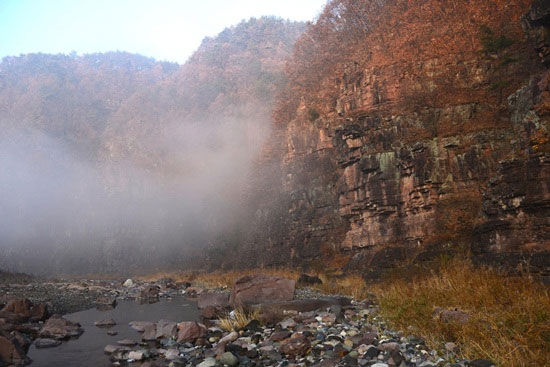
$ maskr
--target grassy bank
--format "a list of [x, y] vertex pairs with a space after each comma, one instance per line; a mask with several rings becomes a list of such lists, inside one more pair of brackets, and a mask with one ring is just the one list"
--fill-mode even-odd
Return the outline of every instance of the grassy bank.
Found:
[[[431, 347], [444, 351], [444, 342], [455, 342], [459, 347], [459, 356], [469, 359], [482, 358], [491, 360], [501, 367], [550, 366], [550, 297], [549, 288], [538, 283], [528, 276], [508, 277], [488, 268], [474, 268], [468, 261], [453, 261], [443, 265], [436, 271], [428, 271], [413, 279], [394, 279], [369, 287], [359, 275], [316, 274], [323, 280], [323, 284], [312, 287], [324, 293], [347, 295], [359, 300], [376, 296], [380, 307], [380, 313], [390, 326], [424, 338]], [[144, 278], [151, 280], [169, 276], [178, 281], [190, 281], [197, 285], [209, 288], [230, 287], [236, 279], [242, 276], [260, 272], [298, 279], [299, 272], [286, 269], [251, 269], [238, 271], [211, 273], [159, 273]], [[463, 323], [457, 321], [445, 322], [433, 314], [436, 308], [463, 311], [469, 315], [469, 320]]]
[[[381, 314], [392, 326], [424, 337], [432, 347], [442, 347], [445, 341], [455, 342], [460, 348], [460, 354], [467, 359], [484, 358], [491, 360], [501, 367], [550, 366], [550, 297], [548, 287], [544, 287], [527, 276], [519, 277], [505, 277], [493, 270], [475, 268], [467, 261], [455, 261], [443, 266], [440, 270], [410, 281], [397, 280], [390, 283], [377, 286], [374, 290], [378, 297]], [[470, 315], [470, 319], [464, 323], [442, 321], [433, 314], [436, 307], [461, 310]]]

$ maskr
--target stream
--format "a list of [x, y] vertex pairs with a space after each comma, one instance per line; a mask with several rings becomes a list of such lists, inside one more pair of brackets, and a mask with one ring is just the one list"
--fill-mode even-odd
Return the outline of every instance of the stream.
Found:
[[[69, 320], [79, 322], [84, 329], [84, 333], [77, 339], [71, 339], [54, 348], [36, 348], [33, 343], [27, 355], [33, 360], [31, 367], [50, 367], [69, 366], [94, 367], [111, 366], [108, 355], [104, 354], [103, 350], [107, 344], [117, 344], [118, 340], [129, 339], [139, 342], [142, 335], [130, 327], [128, 323], [132, 321], [145, 321], [156, 322], [161, 319], [165, 319], [177, 322], [198, 320], [199, 313], [195, 302], [187, 300], [181, 297], [170, 299], [161, 299], [158, 303], [142, 304], [136, 301], [120, 301], [115, 309], [103, 311], [96, 309], [90, 309], [63, 316]], [[100, 328], [93, 325], [96, 321], [113, 318], [117, 324], [109, 328]], [[107, 331], [117, 331], [118, 335], [112, 336], [108, 335]]]

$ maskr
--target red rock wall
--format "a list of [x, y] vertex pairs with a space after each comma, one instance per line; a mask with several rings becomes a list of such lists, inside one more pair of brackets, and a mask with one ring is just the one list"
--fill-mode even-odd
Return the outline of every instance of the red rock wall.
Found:
[[[470, 254], [477, 260], [516, 269], [527, 266], [542, 275], [550, 275], [550, 192], [549, 99], [548, 42], [549, 13], [542, 3], [522, 19], [531, 4], [521, 0], [506, 2], [477, 0], [458, 6], [457, 2], [420, 1], [412, 3], [400, 17], [393, 18], [371, 35], [362, 52], [325, 81], [327, 91], [320, 90], [316, 105], [301, 104], [295, 119], [282, 126], [271, 147], [280, 161], [277, 168], [283, 183], [270, 182], [272, 196], [257, 197], [256, 226], [245, 245], [261, 265], [286, 265], [292, 263], [323, 267], [340, 266], [362, 271], [366, 277], [377, 277], [384, 271], [458, 254]], [[493, 40], [504, 35], [512, 44], [492, 52], [483, 38], [488, 36], [479, 29], [481, 25], [489, 27]], [[322, 113], [313, 122], [308, 111], [314, 108]], [[266, 175], [259, 169], [258, 176]]]

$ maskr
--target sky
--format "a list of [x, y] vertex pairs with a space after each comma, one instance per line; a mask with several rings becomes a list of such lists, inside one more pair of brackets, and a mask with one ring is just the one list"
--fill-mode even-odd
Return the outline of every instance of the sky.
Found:
[[0, 0], [0, 58], [28, 53], [68, 53], [75, 51], [79, 54], [120, 50], [137, 53], [160, 60], [184, 63], [198, 47], [205, 36], [214, 36], [227, 27], [238, 23], [243, 19], [268, 15], [273, 15], [292, 20], [312, 20], [319, 14], [326, 0]]

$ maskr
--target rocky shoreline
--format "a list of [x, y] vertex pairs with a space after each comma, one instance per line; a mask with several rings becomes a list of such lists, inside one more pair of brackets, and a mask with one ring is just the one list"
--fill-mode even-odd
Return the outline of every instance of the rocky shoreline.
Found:
[[[375, 300], [354, 300], [343, 297], [328, 297], [306, 287], [295, 288], [294, 281], [278, 277], [258, 275], [237, 280], [230, 293], [222, 290], [206, 290], [187, 283], [177, 283], [165, 278], [155, 282], [104, 282], [94, 281], [37, 283], [2, 285], [4, 298], [12, 298], [0, 312], [0, 355], [3, 360], [0, 366], [23, 365], [31, 362], [23, 355], [32, 341], [38, 347], [56, 347], [60, 341], [81, 335], [80, 325], [69, 322], [60, 316], [49, 317], [48, 306], [53, 310], [70, 312], [91, 307], [113, 307], [120, 299], [138, 299], [151, 303], [162, 297], [174, 297], [182, 294], [198, 301], [203, 317], [198, 321], [160, 320], [156, 323], [135, 321], [128, 326], [136, 330], [136, 340], [121, 340], [105, 347], [106, 359], [114, 366], [170, 367], [187, 366], [211, 367], [218, 366], [286, 366], [290, 367], [305, 366], [326, 367], [335, 366], [412, 367], [490, 367], [493, 363], [482, 359], [471, 361], [460, 359], [458, 346], [448, 342], [443, 350], [430, 349], [422, 339], [389, 328], [377, 315], [378, 310]], [[235, 322], [241, 312], [249, 316], [248, 322], [229, 330], [219, 318]], [[16, 301], [22, 306], [14, 310], [14, 300], [21, 296], [31, 298], [35, 303]], [[116, 320], [98, 320], [98, 327], [110, 327], [105, 322], [116, 323]], [[45, 311], [38, 317], [29, 316], [36, 308]], [[43, 304], [46, 295], [57, 301]], [[17, 312], [28, 315], [17, 320]]]

